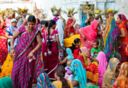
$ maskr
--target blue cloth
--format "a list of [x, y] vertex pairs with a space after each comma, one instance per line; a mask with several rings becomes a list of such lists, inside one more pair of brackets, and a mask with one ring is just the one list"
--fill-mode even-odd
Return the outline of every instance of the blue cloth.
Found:
[[85, 13], [81, 12], [81, 27], [85, 27], [86, 25], [85, 20], [86, 22], [87, 16]]
[[45, 73], [41, 73], [37, 79], [37, 88], [54, 88], [54, 87], [51, 82], [47, 74]]
[[68, 60], [73, 60], [74, 58], [73, 53], [72, 55], [72, 50], [70, 48], [66, 48], [66, 52], [68, 56], [67, 57]]
[[12, 81], [10, 77], [2, 77], [4, 78], [0, 78], [0, 88], [13, 88]]
[[116, 22], [114, 18], [113, 18], [110, 25], [111, 25], [110, 30], [109, 34], [108, 32], [108, 37], [106, 39], [106, 43], [104, 49], [104, 53], [106, 54], [107, 58], [111, 58], [114, 51], [116, 41], [119, 34], [119, 30], [116, 24]]
[[9, 26], [6, 31], [9, 35], [9, 36], [13, 36], [13, 32], [15, 29], [15, 27], [13, 26]]
[[[16, 27], [15, 27], [11, 25], [12, 26], [7, 27], [6, 32], [7, 32], [9, 36], [13, 36], [14, 32], [15, 30], [16, 32]], [[15, 39], [14, 46], [14, 48], [17, 44], [18, 43], [18, 39]], [[10, 53], [11, 48], [9, 44], [8, 46], [8, 50]], [[11, 41], [11, 39], [8, 39], [8, 43], [12, 42]]]
[[71, 62], [70, 69], [71, 70], [73, 74], [73, 79], [72, 77], [73, 80], [78, 82], [79, 84], [78, 88], [86, 88], [87, 80], [86, 74], [86, 70], [84, 69], [82, 64], [80, 60], [76, 59], [75, 59]]

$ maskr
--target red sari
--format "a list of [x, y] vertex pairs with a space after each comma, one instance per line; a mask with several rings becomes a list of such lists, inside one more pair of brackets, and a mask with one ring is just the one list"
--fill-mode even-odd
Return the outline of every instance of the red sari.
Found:
[[7, 44], [7, 38], [5, 38], [5, 35], [6, 33], [4, 29], [0, 28], [0, 64], [2, 65], [6, 58], [8, 53]]
[[75, 30], [73, 26], [74, 19], [73, 18], [69, 18], [67, 21], [65, 31], [65, 37], [69, 37], [71, 33], [72, 34], [75, 34]]
[[127, 57], [128, 58], [126, 47], [127, 45], [128, 47], [128, 32], [126, 27], [126, 23], [127, 22], [123, 21], [122, 22], [118, 24], [118, 26], [121, 32], [123, 30], [125, 32], [125, 36], [120, 38], [120, 44], [121, 42], [119, 52], [120, 52], [122, 59], [121, 61], [124, 62], [124, 61], [128, 61]]
[[45, 53], [46, 51], [47, 53], [47, 34], [48, 34], [45, 28], [42, 28], [42, 50], [43, 58]]
[[[45, 48], [46, 48], [45, 52], [46, 50], [46, 56], [45, 54], [43, 58], [44, 62], [44, 68], [47, 69], [48, 74], [49, 72], [52, 71], [51, 73], [49, 75], [50, 78], [54, 78], [54, 71], [53, 71], [52, 70], [56, 67], [59, 62], [58, 56], [59, 54], [58, 48], [58, 44], [55, 38], [55, 36], [59, 35], [58, 34], [57, 30], [55, 30], [49, 35], [51, 36], [49, 36], [51, 41], [52, 41], [50, 45], [50, 46], [49, 48], [47, 44]], [[52, 54], [48, 54], [48, 48], [49, 50], [51, 53]], [[47, 36], [48, 36], [48, 35], [47, 34]]]
[[79, 53], [81, 53], [80, 48], [76, 48], [75, 50], [74, 48], [73, 54], [75, 59], [79, 59], [81, 62], [84, 68], [86, 68], [85, 59], [84, 61], [84, 56], [81, 54]]

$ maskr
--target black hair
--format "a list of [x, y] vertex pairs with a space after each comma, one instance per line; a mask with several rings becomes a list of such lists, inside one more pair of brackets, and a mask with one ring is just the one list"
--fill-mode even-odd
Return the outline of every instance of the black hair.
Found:
[[76, 38], [73, 43], [71, 47], [70, 47], [72, 51], [73, 53], [76, 47], [76, 44], [80, 43], [80, 39], [78, 38]]
[[64, 67], [61, 65], [59, 65], [55, 71], [57, 76], [59, 77], [62, 83], [62, 88], [70, 88], [70, 87], [67, 80], [64, 78], [65, 74], [65, 72], [66, 72]]
[[45, 25], [45, 27], [48, 27], [48, 21], [41, 21], [41, 25]]
[[51, 48], [51, 43], [52, 43], [50, 39], [50, 30], [55, 24], [56, 26], [56, 22], [54, 20], [50, 20], [48, 26], [48, 47]]
[[78, 38], [77, 38], [74, 40], [74, 44], [80, 43], [80, 39]]
[[30, 15], [28, 18], [28, 22], [32, 22], [36, 23], [36, 19], [34, 15]]

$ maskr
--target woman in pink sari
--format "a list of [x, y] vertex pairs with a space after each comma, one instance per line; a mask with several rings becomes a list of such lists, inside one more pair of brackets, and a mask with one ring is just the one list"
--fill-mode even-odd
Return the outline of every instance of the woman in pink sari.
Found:
[[98, 84], [100, 87], [101, 88], [102, 88], [103, 77], [107, 67], [107, 59], [105, 53], [101, 51], [102, 52], [99, 52], [98, 56], [95, 58], [98, 60], [99, 64], [98, 65], [98, 69], [99, 75]]
[[[14, 88], [32, 88], [32, 85], [33, 81], [36, 81], [36, 79], [39, 75], [41, 72], [42, 67], [41, 54], [41, 35], [38, 29], [36, 28], [39, 28], [35, 25], [36, 21], [35, 17], [31, 15], [31, 16], [28, 17], [27, 26], [23, 25], [20, 27], [18, 31], [14, 34], [13, 39], [11, 45], [11, 54], [14, 55], [14, 63], [12, 71], [12, 79]], [[14, 45], [14, 39], [18, 37], [20, 34], [20, 37], [18, 38], [18, 42], [15, 48]]]
[[84, 27], [80, 29], [79, 28], [79, 32], [80, 34], [82, 47], [84, 47], [88, 48], [89, 51], [92, 47], [93, 42], [96, 41], [97, 37], [97, 28], [99, 24], [99, 21], [95, 19], [91, 22], [91, 25]]

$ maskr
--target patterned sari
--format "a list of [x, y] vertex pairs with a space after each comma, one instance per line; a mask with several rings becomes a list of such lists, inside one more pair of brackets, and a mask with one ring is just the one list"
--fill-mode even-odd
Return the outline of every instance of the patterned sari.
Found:
[[119, 65], [119, 60], [116, 58], [111, 58], [108, 64], [107, 70], [105, 72], [103, 80], [103, 84], [102, 87], [105, 88], [112, 88], [114, 82], [116, 77], [115, 78], [116, 74], [116, 70], [118, 63]]
[[[32, 88], [32, 81], [36, 80], [36, 79], [41, 72], [42, 65], [41, 56], [41, 48], [34, 53], [34, 55], [36, 59], [31, 61], [30, 63], [29, 61], [28, 54], [34, 49], [37, 44], [36, 37], [37, 33], [38, 33], [35, 27], [35, 30], [34, 28], [32, 32], [27, 32], [25, 28], [25, 26], [21, 26], [19, 29], [20, 34], [21, 32], [21, 38], [20, 36], [19, 41], [16, 47], [15, 48], [15, 57], [12, 73], [12, 79], [14, 88]], [[28, 47], [27, 49], [25, 48]], [[23, 50], [26, 49], [25, 51]]]
[[114, 18], [109, 18], [107, 21], [106, 30], [105, 28], [106, 32], [103, 38], [104, 40], [104, 51], [108, 59], [109, 58], [111, 57], [115, 47], [114, 46], [116, 42], [117, 36], [118, 38], [119, 30], [118, 29]]

